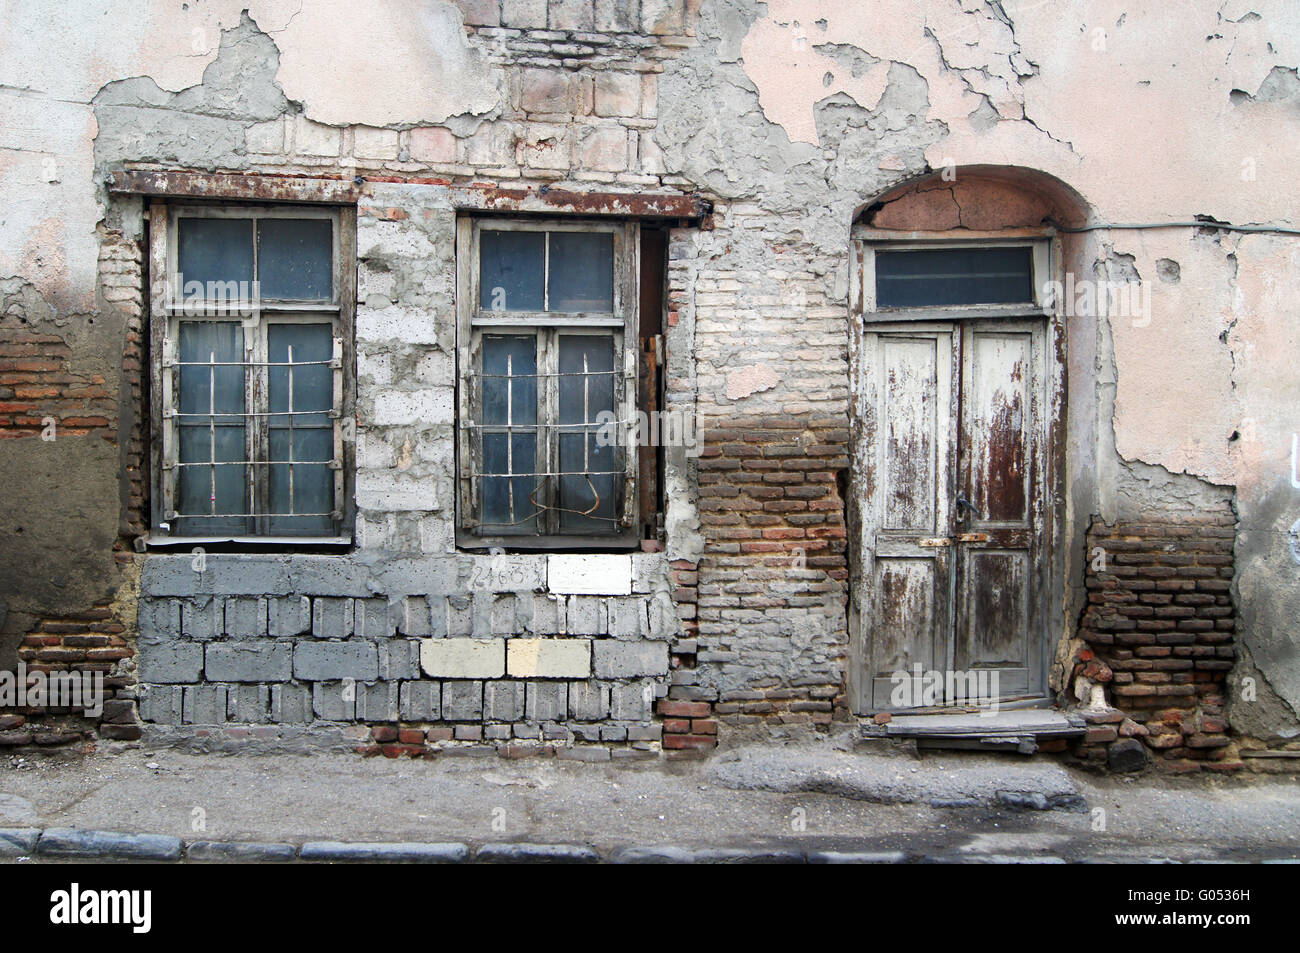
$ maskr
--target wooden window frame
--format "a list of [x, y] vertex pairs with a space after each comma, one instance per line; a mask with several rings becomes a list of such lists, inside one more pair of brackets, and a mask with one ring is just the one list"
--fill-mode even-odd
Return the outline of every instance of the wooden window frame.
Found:
[[[347, 206], [180, 202], [151, 199], [148, 210], [150, 261], [149, 329], [150, 343], [151, 530], [146, 545], [163, 546], [222, 543], [309, 547], [351, 545], [354, 520], [355, 432], [355, 361], [354, 330], [356, 292], [355, 251], [356, 233], [355, 210]], [[283, 535], [269, 531], [270, 521], [282, 515], [269, 512], [269, 468], [252, 463], [250, 506], [252, 531], [240, 533], [216, 532], [182, 536], [175, 532], [178, 437], [176, 419], [180, 325], [186, 321], [239, 320], [244, 330], [246, 413], [263, 413], [270, 402], [267, 340], [270, 324], [330, 322], [333, 327], [331, 417], [333, 425], [331, 533], [311, 535]], [[178, 221], [182, 217], [237, 219], [310, 218], [332, 221], [332, 299], [259, 299], [245, 312], [206, 301], [196, 315], [184, 302], [176, 273]], [[252, 416], [246, 431], [246, 461], [269, 460], [270, 428], [266, 417]], [[253, 273], [256, 278], [256, 241]]]
[[[639, 348], [640, 226], [637, 221], [463, 216], [457, 222], [457, 498], [456, 539], [462, 549], [564, 550], [598, 550], [625, 551], [639, 547], [641, 538], [639, 449], [633, 428], [638, 401]], [[547, 513], [548, 530], [539, 534], [507, 534], [482, 532], [477, 520], [480, 511], [479, 480], [473, 475], [481, 470], [477, 441], [473, 435], [480, 417], [481, 342], [484, 334], [538, 336], [538, 374], [556, 374], [559, 334], [600, 334], [614, 337], [615, 404], [618, 420], [624, 422], [620, 443], [622, 482], [616, 498], [616, 530], [607, 534], [557, 532], [554, 511]], [[492, 311], [480, 308], [480, 235], [483, 230], [555, 232], [563, 231], [612, 233], [614, 241], [613, 311], [609, 312]], [[547, 472], [556, 452], [553, 433], [538, 441], [542, 457], [540, 472]], [[538, 392], [539, 408], [552, 401], [558, 389], [548, 384]], [[551, 405], [544, 412], [543, 421], [555, 422], [559, 408]], [[552, 488], [548, 496], [553, 500], [558, 490]]]

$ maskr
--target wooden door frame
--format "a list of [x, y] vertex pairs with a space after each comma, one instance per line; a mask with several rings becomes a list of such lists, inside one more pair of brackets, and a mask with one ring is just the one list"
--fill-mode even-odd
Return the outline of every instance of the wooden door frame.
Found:
[[[846, 687], [850, 707], [859, 716], [886, 710], [864, 703], [863, 665], [870, 652], [870, 633], [864, 630], [864, 609], [856, 595], [863, 589], [863, 491], [862, 401], [864, 393], [861, 363], [864, 333], [904, 325], [914, 330], [940, 330], [953, 325], [959, 333], [965, 320], [1022, 320], [1033, 318], [1045, 320], [1043, 472], [1043, 552], [1049, 556], [1043, 569], [1044, 612], [1038, 679], [1044, 691], [1027, 698], [1002, 700], [999, 707], [1039, 706], [1052, 699], [1050, 668], [1060, 643], [1070, 634], [1065, 612], [1066, 519], [1067, 495], [1065, 458], [1067, 443], [1067, 335], [1060, 301], [1051, 297], [1049, 282], [1063, 282], [1061, 237], [1052, 229], [1019, 229], [991, 232], [902, 233], [856, 227], [851, 245], [849, 358], [850, 472], [846, 516], [849, 543], [848, 632]], [[875, 308], [873, 255], [875, 248], [985, 246], [1007, 243], [1034, 245], [1036, 306], [914, 309], [879, 312]], [[918, 714], [925, 709], [907, 709]]]

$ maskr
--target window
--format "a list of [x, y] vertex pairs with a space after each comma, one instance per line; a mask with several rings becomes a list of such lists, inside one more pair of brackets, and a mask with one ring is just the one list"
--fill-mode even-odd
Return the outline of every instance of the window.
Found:
[[862, 311], [869, 320], [897, 320], [901, 318], [994, 316], [1008, 311], [1043, 314], [1047, 296], [1041, 287], [1048, 277], [1048, 241], [1020, 241], [917, 243], [893, 241], [860, 241]]
[[459, 542], [466, 546], [584, 548], [635, 545], [639, 538], [636, 444], [625, 437], [636, 410], [639, 229], [634, 224], [463, 219], [459, 229]]
[[350, 379], [354, 273], [340, 264], [352, 260], [354, 221], [343, 211], [316, 207], [184, 206], [155, 204], [151, 210], [151, 267], [166, 280], [155, 284], [151, 298], [152, 387], [155, 486], [153, 512], [155, 541], [276, 540], [345, 541], [352, 451], [351, 429], [342, 425], [351, 414]]

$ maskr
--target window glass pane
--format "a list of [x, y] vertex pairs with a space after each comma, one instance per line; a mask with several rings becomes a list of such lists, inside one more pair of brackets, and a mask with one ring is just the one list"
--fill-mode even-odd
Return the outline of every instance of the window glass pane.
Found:
[[1025, 247], [1009, 248], [956, 248], [901, 251], [878, 251], [875, 256], [877, 308], [1016, 303], [1028, 303], [1034, 300], [1032, 280], [1032, 249]]
[[[241, 362], [243, 358], [243, 330], [238, 322], [184, 322], [180, 323], [179, 366], [178, 470], [175, 503], [179, 515], [175, 529], [177, 535], [201, 535], [209, 533], [241, 533], [247, 530], [246, 518], [212, 519], [221, 514], [249, 513], [244, 416], [244, 395], [245, 369], [241, 364], [221, 366], [217, 362]], [[187, 520], [184, 516], [207, 517]]]
[[537, 339], [531, 335], [485, 335], [482, 340], [482, 429], [483, 473], [481, 487], [484, 523], [486, 532], [505, 534], [538, 533], [537, 506], [529, 496], [544, 489], [542, 477], [536, 477], [536, 426], [538, 418]]
[[[329, 364], [334, 346], [331, 323], [298, 324], [274, 323], [267, 327], [269, 394], [271, 415], [268, 419], [270, 464], [268, 478], [269, 512], [277, 514], [329, 514], [333, 509], [333, 474], [328, 465], [333, 456], [333, 424], [328, 415], [333, 399], [333, 375]], [[277, 517], [268, 522], [268, 531], [288, 535], [326, 534], [332, 531], [332, 521], [328, 515]]]
[[536, 358], [536, 338], [532, 336], [485, 336], [482, 340], [482, 374], [481, 378], [483, 407], [482, 422], [486, 425], [534, 425], [537, 421], [537, 402], [538, 386]]
[[616, 531], [617, 495], [622, 486], [621, 455], [617, 446], [602, 446], [599, 437], [600, 413], [614, 413], [614, 339], [612, 335], [559, 335], [559, 344], [559, 471], [560, 530], [567, 533], [610, 533]]
[[267, 218], [258, 220], [258, 275], [261, 295], [268, 298], [297, 299], [332, 299], [333, 221], [320, 218], [302, 219]]
[[[206, 298], [217, 298], [223, 295], [228, 299], [241, 300], [239, 287], [215, 287], [208, 293], [208, 283], [249, 282], [253, 281], [253, 223], [251, 219], [180, 217], [178, 221], [177, 249], [178, 257], [177, 266], [181, 297], [190, 298], [197, 294], [189, 286], [191, 282], [200, 282]], [[246, 286], [243, 294], [252, 294]]]
[[544, 307], [543, 290], [543, 277], [545, 258], [545, 235], [541, 232], [511, 232], [482, 230], [480, 234], [480, 308], [484, 310], [509, 311], [542, 311]]
[[[481, 492], [483, 530], [490, 534], [535, 534], [539, 532], [537, 516], [540, 507], [533, 500], [541, 501], [544, 490], [542, 477], [532, 475], [536, 469], [536, 432], [486, 432], [482, 434], [483, 457], [483, 472]], [[510, 476], [518, 473], [530, 474], [525, 476]]]
[[613, 237], [612, 233], [552, 232], [550, 238], [549, 281], [549, 310], [557, 312], [613, 312]]

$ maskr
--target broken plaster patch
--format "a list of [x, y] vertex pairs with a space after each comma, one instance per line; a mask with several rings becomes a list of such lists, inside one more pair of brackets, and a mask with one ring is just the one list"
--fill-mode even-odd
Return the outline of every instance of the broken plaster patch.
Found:
[[766, 364], [760, 364], [735, 371], [727, 376], [726, 395], [730, 400], [739, 400], [758, 392], [771, 389], [779, 383], [779, 376], [771, 366]]

